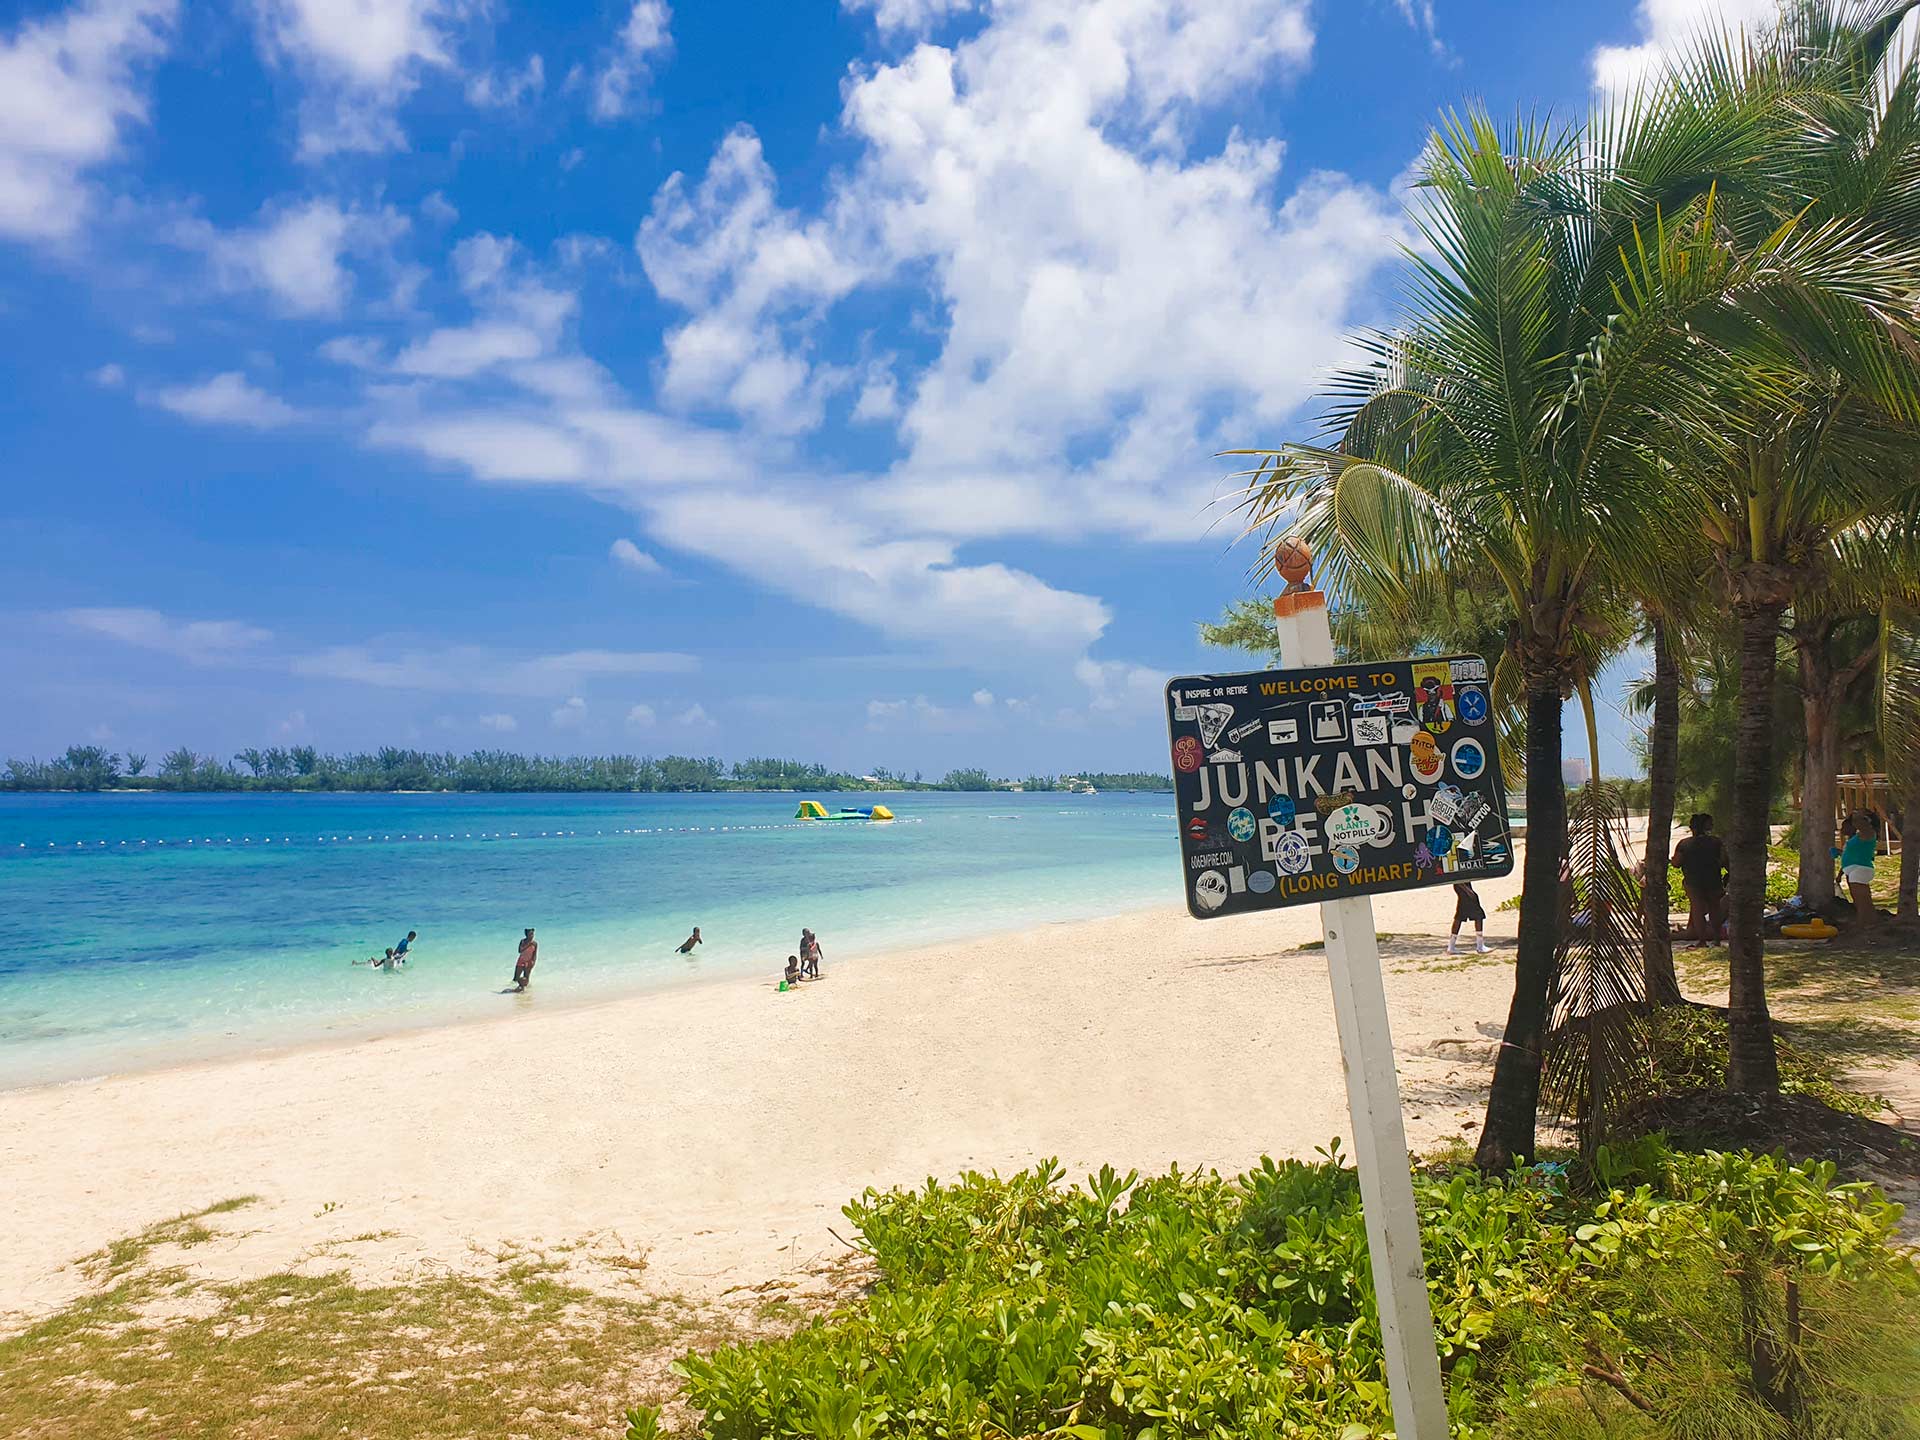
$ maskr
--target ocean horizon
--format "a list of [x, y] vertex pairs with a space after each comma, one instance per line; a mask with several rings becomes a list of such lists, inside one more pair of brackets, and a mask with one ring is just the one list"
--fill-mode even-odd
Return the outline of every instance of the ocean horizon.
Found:
[[[291, 1045], [340, 1040], [513, 1013], [516, 1004], [576, 1005], [673, 985], [756, 974], [775, 980], [805, 925], [820, 935], [828, 972], [838, 960], [973, 935], [1182, 901], [1171, 795], [913, 792], [851, 796], [798, 791], [709, 794], [149, 794], [0, 794], [0, 898], [17, 927], [0, 965], [0, 1088], [56, 1082]], [[892, 824], [796, 822], [793, 811], [805, 797], [838, 807], [886, 802], [899, 818]], [[541, 953], [529, 997], [502, 996], [522, 929], [535, 926]], [[358, 965], [412, 931], [416, 960], [397, 975]], [[697, 924], [705, 941], [690, 959], [675, 950]]]

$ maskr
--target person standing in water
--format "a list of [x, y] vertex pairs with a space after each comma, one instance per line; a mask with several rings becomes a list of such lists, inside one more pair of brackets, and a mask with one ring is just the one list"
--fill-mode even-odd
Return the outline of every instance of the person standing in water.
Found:
[[691, 956], [695, 947], [703, 943], [700, 928], [695, 925], [691, 934], [677, 949], [677, 953], [686, 956]]
[[537, 945], [534, 928], [527, 927], [520, 943], [513, 976], [512, 984], [517, 991], [524, 992], [529, 982], [537, 957]]
[[413, 942], [417, 937], [417, 932], [409, 930], [404, 938], [389, 953], [395, 963], [404, 963], [410, 960], [410, 949]]
[[1474, 927], [1476, 952], [1482, 954], [1489, 953], [1490, 948], [1484, 939], [1485, 910], [1470, 880], [1453, 883], [1453, 889], [1457, 898], [1447, 951], [1450, 955], [1458, 953], [1458, 936], [1464, 922], [1471, 921]]
[[803, 929], [799, 957], [803, 975], [807, 978], [820, 978], [820, 966], [821, 952], [818, 939], [810, 929]]

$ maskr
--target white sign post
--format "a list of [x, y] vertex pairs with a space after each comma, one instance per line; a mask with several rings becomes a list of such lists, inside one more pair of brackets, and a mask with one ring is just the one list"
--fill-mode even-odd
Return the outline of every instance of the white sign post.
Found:
[[[1396, 1436], [1401, 1440], [1446, 1440], [1449, 1430], [1438, 1361], [1371, 899], [1364, 896], [1321, 903], [1320, 910], [1343, 1062]], [[1297, 589], [1273, 601], [1281, 665], [1298, 668], [1336, 664], [1323, 592]]]

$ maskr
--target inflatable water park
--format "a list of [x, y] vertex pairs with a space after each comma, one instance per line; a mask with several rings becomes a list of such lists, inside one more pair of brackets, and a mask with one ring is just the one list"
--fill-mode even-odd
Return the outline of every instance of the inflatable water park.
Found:
[[829, 812], [820, 802], [808, 800], [800, 803], [795, 815], [795, 820], [808, 821], [850, 821], [873, 822], [891, 821], [895, 818], [890, 809], [883, 805], [875, 805], [863, 808], [843, 808], [836, 812]]

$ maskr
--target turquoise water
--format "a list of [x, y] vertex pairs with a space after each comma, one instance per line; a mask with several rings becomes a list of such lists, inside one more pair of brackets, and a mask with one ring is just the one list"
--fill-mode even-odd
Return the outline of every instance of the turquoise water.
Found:
[[[820, 934], [827, 965], [851, 955], [1056, 919], [1083, 918], [1182, 899], [1170, 795], [925, 794], [884, 797], [900, 817], [898, 824], [795, 824], [796, 795], [0, 795], [0, 911], [10, 919], [11, 941], [0, 953], [0, 1087], [74, 1078], [196, 1057], [508, 1013], [514, 1005], [570, 1003], [745, 972], [776, 976], [805, 925]], [[522, 928], [535, 925], [542, 948], [530, 997], [502, 998]], [[396, 942], [417, 929], [414, 965], [395, 976], [352, 965]], [[673, 952], [695, 924], [707, 940], [690, 961]]]

